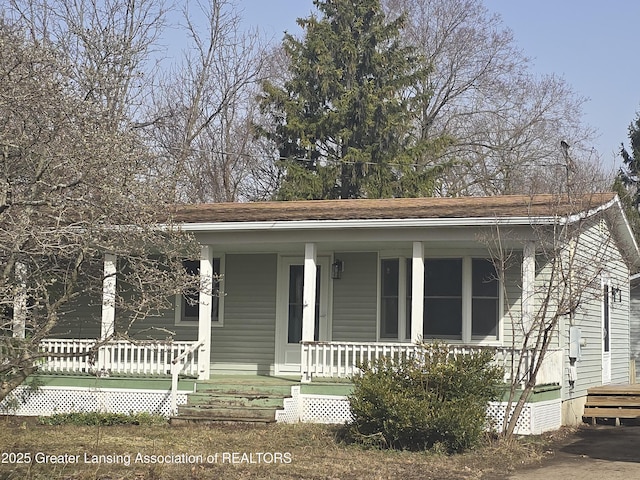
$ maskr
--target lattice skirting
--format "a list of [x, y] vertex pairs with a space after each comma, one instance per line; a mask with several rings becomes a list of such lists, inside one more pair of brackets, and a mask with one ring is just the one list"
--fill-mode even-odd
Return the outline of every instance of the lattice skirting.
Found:
[[[549, 401], [529, 403], [525, 404], [522, 412], [516, 424], [515, 434], [527, 435], [531, 434], [536, 435], [560, 428], [562, 424], [562, 403], [561, 399], [549, 400]], [[488, 409], [488, 418], [493, 422], [494, 428], [500, 429], [505, 419], [506, 406], [506, 402], [490, 402]]]
[[[170, 416], [170, 391], [152, 390], [117, 389], [105, 389], [81, 387], [59, 387], [43, 386], [34, 391], [26, 387], [19, 387], [0, 403], [0, 413], [27, 416], [45, 416], [59, 413], [92, 412], [98, 411], [124, 414], [144, 412], [166, 416]], [[177, 397], [177, 405], [186, 404], [188, 391], [179, 391]]]
[[[351, 420], [350, 406], [347, 397], [339, 396], [300, 394], [300, 387], [292, 387], [292, 397], [285, 399], [284, 409], [276, 413], [276, 421], [286, 423], [306, 422], [344, 424]], [[537, 434], [560, 428], [561, 424], [561, 399], [526, 404], [518, 421], [515, 433], [524, 435], [531, 434]], [[503, 420], [506, 407], [506, 403], [500, 402], [492, 402], [488, 405], [487, 412], [489, 423], [498, 428]]]

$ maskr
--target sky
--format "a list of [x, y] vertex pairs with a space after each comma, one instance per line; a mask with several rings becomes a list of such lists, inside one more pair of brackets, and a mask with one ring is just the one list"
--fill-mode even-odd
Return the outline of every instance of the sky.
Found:
[[[576, 94], [587, 99], [584, 108], [584, 122], [597, 130], [598, 134], [592, 145], [605, 167], [617, 170], [621, 163], [618, 153], [622, 142], [628, 145], [628, 127], [640, 109], [640, 65], [634, 52], [638, 47], [635, 41], [640, 15], [640, 0], [483, 0], [489, 12], [501, 15], [504, 26], [512, 30], [516, 44], [532, 61], [532, 72], [536, 74], [555, 74], [563, 78], [572, 88]], [[312, 0], [237, 0], [247, 24], [259, 27], [268, 36], [278, 42], [285, 30], [294, 34], [303, 32], [296, 23], [296, 18], [308, 16], [313, 9]]]

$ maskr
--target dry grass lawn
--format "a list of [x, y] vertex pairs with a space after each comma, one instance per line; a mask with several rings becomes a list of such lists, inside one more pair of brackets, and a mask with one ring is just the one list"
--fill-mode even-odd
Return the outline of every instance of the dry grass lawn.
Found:
[[397, 452], [365, 448], [341, 442], [338, 428], [308, 424], [252, 426], [228, 425], [175, 427], [167, 426], [115, 426], [107, 427], [43, 426], [32, 420], [7, 417], [0, 419], [0, 479], [66, 479], [70, 480], [99, 479], [266, 479], [270, 478], [289, 479], [478, 479], [499, 477], [519, 467], [538, 462], [557, 437], [534, 438], [507, 443], [487, 440], [486, 445], [472, 452], [451, 456], [433, 453]]

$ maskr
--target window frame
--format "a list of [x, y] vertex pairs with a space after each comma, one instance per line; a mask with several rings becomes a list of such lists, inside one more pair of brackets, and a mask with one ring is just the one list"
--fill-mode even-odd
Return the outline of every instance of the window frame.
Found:
[[[218, 287], [218, 294], [217, 298], [218, 304], [218, 315], [216, 319], [213, 314], [214, 311], [212, 307], [212, 314], [211, 323], [212, 327], [222, 327], [224, 324], [224, 300], [225, 296], [224, 289], [225, 261], [225, 254], [213, 257], [214, 269], [215, 274], [215, 262], [219, 261], [219, 272], [217, 273], [220, 277], [217, 283]], [[197, 327], [199, 324], [199, 317], [184, 317], [183, 313], [186, 300], [184, 294], [176, 294], [174, 301], [175, 308], [174, 323], [175, 326]], [[200, 262], [195, 260], [185, 259], [185, 261], [189, 261]]]
[[[411, 341], [410, 314], [411, 316], [410, 304], [412, 296], [411, 285], [411, 279], [408, 275], [412, 259], [411, 255], [404, 254], [399, 252], [389, 252], [378, 255], [378, 286], [377, 290], [378, 302], [378, 319], [376, 329], [376, 337], [378, 342], [392, 342], [405, 343]], [[473, 335], [473, 266], [473, 259], [491, 261], [490, 256], [479, 253], [468, 255], [462, 255], [454, 253], [448, 254], [443, 252], [442, 254], [430, 255], [424, 255], [422, 259], [425, 264], [425, 277], [427, 272], [426, 265], [426, 260], [444, 260], [449, 259], [462, 261], [462, 316], [461, 335], [455, 337], [424, 337], [428, 341], [441, 339], [454, 344], [469, 344], [493, 346], [501, 346], [504, 338], [504, 292], [501, 278], [497, 274], [497, 307], [496, 332], [495, 336], [487, 336]], [[398, 277], [398, 334], [397, 338], [382, 336], [383, 296], [383, 260], [399, 260]], [[423, 303], [426, 296], [426, 279], [423, 294]], [[423, 326], [425, 323], [426, 307], [423, 311]], [[400, 298], [403, 294], [407, 301], [401, 303]], [[406, 321], [402, 322], [403, 314]]]

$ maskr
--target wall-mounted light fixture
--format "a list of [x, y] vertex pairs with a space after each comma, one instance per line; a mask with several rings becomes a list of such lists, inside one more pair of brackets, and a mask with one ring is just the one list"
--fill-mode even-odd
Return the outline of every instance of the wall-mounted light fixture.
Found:
[[334, 279], [341, 279], [343, 271], [344, 271], [344, 262], [338, 259], [335, 259], [331, 266], [331, 278]]
[[617, 287], [612, 287], [611, 290], [611, 294], [612, 302], [622, 302], [622, 292], [621, 288]]

